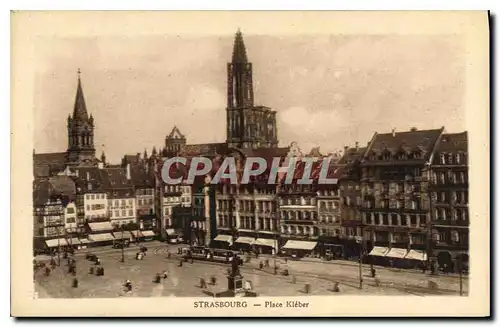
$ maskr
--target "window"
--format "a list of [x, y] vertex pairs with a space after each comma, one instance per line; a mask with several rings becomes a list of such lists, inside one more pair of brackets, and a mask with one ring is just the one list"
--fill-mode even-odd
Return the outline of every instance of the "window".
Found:
[[75, 209], [73, 207], [69, 207], [66, 209], [66, 213], [71, 214], [75, 213]]
[[412, 226], [416, 226], [417, 224], [417, 216], [415, 215], [411, 215], [410, 218], [410, 225]]
[[121, 215], [122, 217], [126, 216], [126, 210], [122, 209], [121, 211]]
[[396, 214], [392, 214], [391, 217], [391, 225], [395, 225], [394, 226], [398, 225], [398, 221], [397, 216]]
[[383, 225], [389, 225], [389, 221], [388, 216], [387, 214], [383, 214]]
[[90, 205], [87, 205], [86, 207], [87, 211], [90, 211]]
[[119, 201], [117, 200], [114, 201], [114, 206], [117, 207], [119, 206]]
[[455, 161], [456, 159], [456, 164], [460, 164], [461, 162], [461, 155], [460, 154], [456, 154]]
[[132, 205], [132, 199], [129, 199], [128, 202], [129, 205]]
[[95, 199], [95, 195], [93, 193], [90, 197], [91, 200], [94, 200]]
[[409, 216], [401, 216], [401, 226], [407, 226], [407, 217]]
[[119, 217], [119, 210], [115, 210], [114, 213], [114, 215], [115, 217]]
[[375, 215], [374, 218], [374, 224], [376, 225], [380, 225], [380, 221], [381, 223], [379, 216], [380, 215]]
[[113, 215], [113, 211], [110, 211], [110, 216], [112, 219]]
[[442, 164], [446, 164], [446, 158], [445, 154], [440, 154], [440, 163]]
[[126, 202], [123, 198], [121, 201], [121, 206], [125, 206], [126, 204]]
[[439, 183], [444, 184], [446, 183], [445, 178], [445, 172], [444, 174], [443, 172], [439, 174]]
[[128, 214], [129, 216], [133, 216], [133, 210], [131, 209], [129, 209], [129, 213]]

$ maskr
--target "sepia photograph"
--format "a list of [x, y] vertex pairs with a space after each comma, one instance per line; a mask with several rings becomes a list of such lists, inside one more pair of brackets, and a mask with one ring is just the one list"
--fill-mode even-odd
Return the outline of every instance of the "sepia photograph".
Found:
[[[12, 149], [12, 269], [13, 315], [90, 316], [116, 315], [189, 316], [409, 316], [489, 315], [489, 32], [487, 12], [37, 12], [12, 12]], [[111, 19], [116, 25], [92, 28]]]

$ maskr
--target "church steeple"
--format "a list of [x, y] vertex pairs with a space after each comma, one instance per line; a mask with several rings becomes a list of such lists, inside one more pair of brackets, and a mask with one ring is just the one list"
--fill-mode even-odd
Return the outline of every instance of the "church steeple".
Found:
[[233, 49], [232, 59], [232, 63], [247, 63], [248, 59], [247, 60], [246, 50], [241, 31], [238, 28], [238, 30], [235, 37]]
[[74, 105], [73, 116], [73, 120], [84, 122], [88, 121], [90, 119], [89, 118], [86, 106], [82, 87], [81, 82], [81, 72], [79, 68], [78, 71], [78, 80], [77, 91]]
[[75, 165], [93, 165], [95, 161], [94, 132], [94, 119], [91, 114], [89, 118], [86, 106], [84, 96], [81, 79], [81, 73], [79, 68], [78, 71], [77, 89], [72, 116], [68, 117], [67, 128], [68, 126], [68, 164]]

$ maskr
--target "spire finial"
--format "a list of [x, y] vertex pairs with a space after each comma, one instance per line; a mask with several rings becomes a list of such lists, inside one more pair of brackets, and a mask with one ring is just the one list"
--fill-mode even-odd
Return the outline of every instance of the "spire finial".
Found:
[[77, 70], [78, 79], [80, 79], [81, 73], [81, 71], [79, 67]]

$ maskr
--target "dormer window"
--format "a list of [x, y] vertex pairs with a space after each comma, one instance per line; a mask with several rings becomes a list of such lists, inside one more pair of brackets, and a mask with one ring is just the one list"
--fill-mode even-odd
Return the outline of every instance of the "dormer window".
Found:
[[460, 164], [461, 162], [461, 154], [456, 154], [456, 159], [455, 159], [457, 164]]
[[446, 164], [446, 157], [444, 153], [443, 153], [441, 154], [440, 155], [440, 163], [442, 164]]
[[416, 151], [414, 154], [414, 158], [417, 159], [421, 159], [422, 155], [423, 154], [419, 151]]

